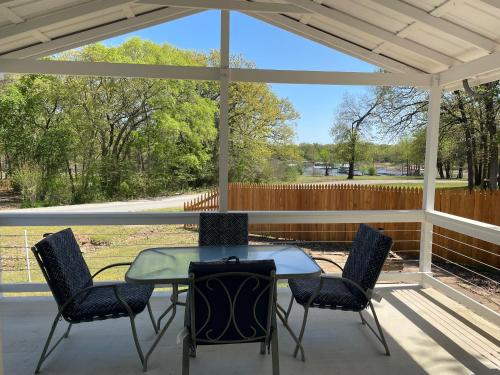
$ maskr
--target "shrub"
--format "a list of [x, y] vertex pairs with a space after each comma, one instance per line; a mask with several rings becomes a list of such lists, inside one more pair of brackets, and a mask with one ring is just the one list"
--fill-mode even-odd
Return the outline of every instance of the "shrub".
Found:
[[34, 207], [39, 197], [41, 188], [42, 178], [42, 173], [39, 167], [35, 165], [29, 164], [24, 164], [19, 167], [12, 175], [14, 184], [14, 188], [20, 192], [22, 197], [22, 203], [23, 207]]

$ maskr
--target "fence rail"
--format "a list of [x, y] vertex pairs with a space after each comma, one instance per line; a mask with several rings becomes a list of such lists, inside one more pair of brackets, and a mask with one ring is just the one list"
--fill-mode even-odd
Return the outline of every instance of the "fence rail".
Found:
[[[337, 185], [315, 184], [254, 184], [232, 183], [229, 187], [229, 210], [236, 211], [304, 211], [395, 210], [419, 210], [422, 206], [422, 188], [406, 188], [341, 184]], [[438, 189], [435, 196], [435, 210], [486, 223], [500, 225], [500, 191], [492, 192], [449, 189]], [[500, 248], [498, 244], [485, 241], [441, 227], [434, 227], [433, 252], [451, 261], [478, 265], [477, 261], [500, 268]], [[311, 224], [251, 225], [250, 230], [261, 233], [272, 231], [274, 236], [302, 241], [332, 241], [345, 242], [353, 239], [357, 224], [347, 223], [343, 224]], [[391, 223], [374, 223], [390, 233], [396, 241], [394, 250], [419, 252], [420, 222]], [[184, 205], [184, 211], [213, 211], [218, 209], [218, 191], [214, 190]]]

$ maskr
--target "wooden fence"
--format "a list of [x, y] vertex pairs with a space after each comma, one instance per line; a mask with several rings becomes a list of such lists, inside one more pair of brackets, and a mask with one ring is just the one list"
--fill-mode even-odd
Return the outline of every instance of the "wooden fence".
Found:
[[[317, 210], [373, 210], [418, 209], [422, 208], [422, 188], [404, 188], [358, 185], [294, 184], [253, 184], [231, 183], [229, 187], [229, 209], [246, 211]], [[440, 211], [493, 224], [500, 225], [500, 192], [469, 191], [460, 189], [437, 189], [435, 199], [435, 208]], [[458, 263], [482, 265], [473, 260], [500, 267], [500, 247], [496, 245], [441, 228], [435, 227], [433, 251], [437, 258], [442, 257]], [[273, 237], [301, 241], [333, 242], [346, 243], [352, 241], [358, 224], [266, 224], [264, 225], [251, 225], [250, 229], [252, 233], [269, 235]], [[419, 250], [420, 223], [372, 223], [382, 228], [395, 240], [394, 250], [402, 255], [416, 256]], [[218, 209], [218, 191], [214, 190], [184, 205], [184, 211], [214, 211]]]

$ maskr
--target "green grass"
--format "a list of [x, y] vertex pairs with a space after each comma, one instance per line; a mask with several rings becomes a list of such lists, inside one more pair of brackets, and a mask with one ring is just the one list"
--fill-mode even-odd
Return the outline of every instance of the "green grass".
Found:
[[[340, 176], [299, 176], [297, 180], [298, 183], [311, 182], [317, 182], [340, 181], [347, 181], [346, 175], [342, 175]], [[364, 175], [362, 176], [355, 176], [353, 181], [360, 180], [422, 180], [423, 182], [423, 177], [407, 176], [372, 176]]]
[[[359, 181], [373, 181], [373, 185], [391, 187], [423, 187], [424, 177], [404, 176], [355, 176], [354, 179], [349, 181], [349, 183]], [[345, 176], [300, 176], [296, 182], [299, 183], [314, 183], [337, 182], [348, 182]], [[467, 188], [467, 180], [463, 179], [459, 180], [438, 180], [436, 182], [436, 188]], [[380, 183], [376, 182], [382, 180], [396, 180], [400, 181], [411, 180], [419, 180], [422, 182], [410, 182]]]
[[[148, 247], [163, 246], [189, 246], [197, 243], [197, 233], [191, 230], [186, 229], [181, 225], [146, 225], [142, 226], [83, 226], [71, 227], [77, 236], [86, 260], [92, 273], [105, 266], [112, 263], [132, 261], [140, 251]], [[24, 248], [24, 229], [28, 229], [28, 245], [31, 246], [41, 239], [44, 233], [59, 231], [63, 227], [3, 227], [0, 236], [0, 252], [3, 264], [2, 283], [28, 282], [26, 266], [26, 252]], [[95, 280], [123, 280], [126, 267], [108, 269]], [[30, 259], [32, 282], [43, 282], [43, 277], [30, 249], [28, 253]]]

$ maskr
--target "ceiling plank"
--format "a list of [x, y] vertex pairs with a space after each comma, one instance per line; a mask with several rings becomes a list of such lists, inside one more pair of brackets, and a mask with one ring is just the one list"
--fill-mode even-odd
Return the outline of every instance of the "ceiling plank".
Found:
[[141, 0], [137, 3], [143, 4], [160, 5], [172, 7], [179, 7], [199, 9], [205, 9], [232, 10], [249, 12], [270, 13], [295, 13], [302, 14], [311, 12], [290, 4], [276, 3], [256, 2], [228, 0]]
[[24, 33], [28, 33], [41, 28], [69, 20], [115, 7], [119, 7], [130, 2], [130, 0], [97, 0], [70, 7], [25, 21], [21, 23], [0, 28], [0, 39], [3, 39], [11, 37]]
[[178, 8], [166, 8], [140, 15], [130, 19], [125, 19], [102, 26], [60, 37], [49, 42], [34, 45], [15, 51], [4, 53], [0, 58], [4, 57], [9, 58], [38, 58], [74, 48], [137, 30], [184, 17], [199, 13], [199, 10], [189, 10]]
[[374, 53], [370, 50], [304, 24], [299, 21], [293, 19], [282, 15], [276, 15], [248, 13], [248, 15], [293, 33], [355, 57], [374, 65], [378, 66], [388, 71], [402, 73], [406, 72], [423, 73], [418, 69], [402, 63], [396, 60]]
[[354, 29], [380, 39], [388, 43], [418, 54], [441, 64], [447, 67], [461, 63], [461, 61], [408, 39], [402, 38], [391, 32], [345, 13], [314, 2], [309, 0], [287, 0], [291, 3], [313, 12], [315, 16], [326, 18], [330, 21], [341, 23]]
[[424, 25], [432, 27], [445, 33], [453, 36], [472, 45], [482, 49], [488, 52], [491, 52], [500, 47], [500, 44], [490, 39], [458, 25], [444, 19], [431, 15], [423, 10], [398, 0], [369, 0], [384, 7], [414, 20]]

